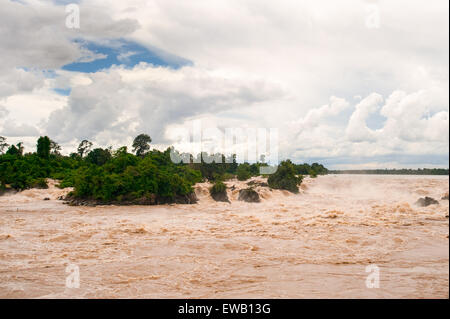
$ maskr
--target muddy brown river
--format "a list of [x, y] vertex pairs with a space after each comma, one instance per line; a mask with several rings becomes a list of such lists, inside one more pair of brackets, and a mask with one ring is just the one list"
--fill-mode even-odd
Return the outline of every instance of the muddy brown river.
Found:
[[[449, 200], [440, 200], [449, 188], [449, 176], [329, 175], [303, 181], [300, 193], [296, 195], [263, 187], [256, 188], [263, 200], [259, 203], [238, 202], [238, 190], [245, 187], [244, 182], [230, 181], [226, 185], [235, 187], [234, 191], [228, 190], [231, 203], [215, 202], [208, 194], [208, 184], [198, 184], [195, 189], [200, 201], [193, 205], [70, 207], [56, 199], [66, 192], [52, 186], [46, 190], [30, 190], [0, 197], [0, 298], [449, 298]], [[67, 287], [67, 265], [79, 268], [79, 288]], [[367, 278], [373, 272], [366, 272], [367, 266], [378, 268], [379, 287], [368, 287]], [[438, 200], [440, 204], [421, 207], [414, 205], [417, 199], [428, 195]]]

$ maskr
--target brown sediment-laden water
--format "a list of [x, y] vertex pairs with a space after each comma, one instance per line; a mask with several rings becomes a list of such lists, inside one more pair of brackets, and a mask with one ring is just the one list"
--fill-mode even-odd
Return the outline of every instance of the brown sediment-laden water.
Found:
[[[31, 190], [0, 196], [0, 297], [5, 298], [379, 298], [449, 298], [449, 201], [441, 199], [448, 191], [449, 176], [327, 175], [313, 179], [305, 178], [298, 194], [253, 185], [262, 199], [258, 204], [238, 201], [239, 190], [247, 187], [246, 182], [227, 181], [229, 202], [215, 202], [210, 196], [207, 183], [195, 185], [199, 203], [190, 205], [71, 207], [57, 198], [68, 192], [51, 186], [46, 190]], [[79, 270], [79, 288], [66, 287], [67, 265], [75, 265]], [[379, 288], [368, 288], [366, 266], [378, 266]], [[418, 198], [426, 196], [437, 199], [439, 203], [423, 207], [415, 204]]]

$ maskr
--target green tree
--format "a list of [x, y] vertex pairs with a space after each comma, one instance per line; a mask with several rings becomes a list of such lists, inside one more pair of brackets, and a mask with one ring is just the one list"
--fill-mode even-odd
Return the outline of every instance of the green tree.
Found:
[[128, 154], [127, 151], [127, 146], [124, 146], [120, 147], [115, 151], [112, 152], [113, 156], [116, 157], [117, 157]]
[[93, 143], [87, 140], [83, 140], [79, 145], [77, 151], [80, 157], [83, 157], [84, 155], [89, 153], [92, 147]]
[[251, 177], [250, 166], [248, 163], [244, 163], [239, 165], [236, 172], [237, 176], [237, 179], [241, 181], [244, 181], [250, 178]]
[[58, 143], [50, 139], [50, 153], [54, 155], [60, 155], [61, 147]]
[[216, 181], [209, 191], [212, 198], [217, 201], [228, 202], [230, 202], [228, 198], [226, 189], [227, 189], [226, 185], [221, 181]]
[[46, 136], [42, 137], [42, 136], [38, 139], [37, 144], [37, 155], [42, 158], [44, 159], [48, 159], [50, 154], [50, 143], [51, 145], [50, 139]]
[[211, 195], [215, 194], [220, 193], [226, 192], [226, 185], [221, 181], [216, 181], [213, 186], [209, 189]]
[[132, 145], [133, 149], [133, 152], [135, 152], [136, 156], [141, 156], [145, 155], [146, 152], [150, 150], [150, 144], [152, 140], [150, 136], [146, 134], [139, 134], [134, 140]]
[[107, 149], [97, 148], [88, 153], [85, 160], [93, 164], [99, 165], [103, 165], [108, 162], [111, 158], [111, 154], [109, 150]]
[[21, 156], [22, 156], [24, 151], [24, 147], [22, 142], [20, 142], [16, 144], [18, 150], [18, 154]]
[[290, 191], [294, 193], [298, 193], [298, 185], [300, 185], [302, 181], [302, 176], [297, 177], [295, 165], [289, 160], [281, 162], [277, 169], [275, 173], [270, 175], [268, 179], [268, 183], [269, 187], [276, 189], [284, 189]]
[[19, 149], [14, 145], [11, 145], [8, 149], [6, 153], [8, 155], [20, 155]]
[[23, 144], [24, 143], [20, 142], [15, 145], [11, 145], [8, 149], [6, 153], [8, 155], [15, 155], [22, 156], [23, 154], [24, 149]]
[[6, 138], [1, 136], [0, 137], [0, 154], [3, 154], [4, 150], [8, 148], [9, 144], [6, 143]]

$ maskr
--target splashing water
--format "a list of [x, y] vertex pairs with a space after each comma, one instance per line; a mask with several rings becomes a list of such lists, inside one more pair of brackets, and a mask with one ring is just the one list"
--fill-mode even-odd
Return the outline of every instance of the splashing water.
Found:
[[[55, 188], [53, 182], [48, 190], [30, 190], [0, 197], [0, 297], [9, 298], [304, 298], [448, 298], [449, 281], [448, 200], [440, 200], [448, 190], [449, 177], [432, 176], [329, 175], [311, 179], [305, 178], [298, 194], [254, 186], [261, 197], [261, 203], [246, 203], [237, 200], [239, 189], [246, 188], [248, 183], [235, 180], [226, 182], [231, 203], [215, 202], [209, 195], [209, 183], [196, 184], [196, 193], [200, 200], [198, 204], [190, 205], [70, 207], [56, 199], [68, 191]], [[380, 270], [380, 288], [366, 288], [366, 266], [376, 264]], [[66, 288], [67, 264], [77, 264], [80, 274], [80, 288]], [[439, 206], [418, 207], [413, 203], [425, 195], [439, 200]], [[254, 178], [258, 183], [265, 179]]]

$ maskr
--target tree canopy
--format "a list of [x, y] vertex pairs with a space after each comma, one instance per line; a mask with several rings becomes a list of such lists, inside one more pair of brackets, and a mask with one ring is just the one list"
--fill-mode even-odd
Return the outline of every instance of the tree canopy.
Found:
[[0, 136], [0, 154], [3, 154], [6, 149], [8, 148], [9, 144], [6, 143], [6, 138], [2, 136]]
[[77, 149], [78, 155], [81, 157], [85, 156], [84, 155], [89, 153], [91, 149], [93, 144], [89, 141], [87, 140], [83, 140], [79, 145]]
[[38, 138], [37, 145], [37, 155], [42, 158], [47, 159], [49, 158], [50, 154], [50, 146], [51, 142], [49, 138], [46, 136], [42, 137], [42, 136]]
[[141, 156], [145, 155], [146, 152], [150, 150], [150, 144], [152, 140], [150, 136], [146, 134], [139, 134], [134, 140], [132, 145], [133, 149], [133, 152], [135, 152], [136, 156]]
[[277, 169], [277, 171], [273, 174], [269, 175], [268, 180], [268, 184], [271, 188], [278, 189], [282, 189], [290, 191], [294, 193], [298, 193], [298, 185], [302, 183], [303, 175], [297, 176], [296, 172], [296, 168], [294, 164], [289, 160], [285, 161], [281, 162]]

